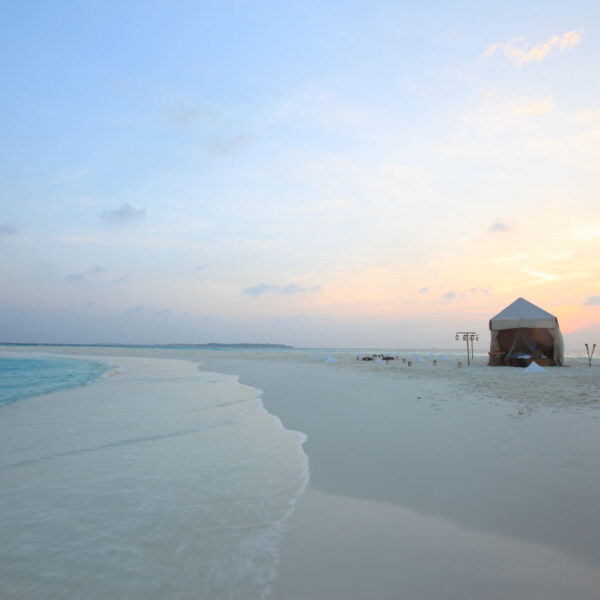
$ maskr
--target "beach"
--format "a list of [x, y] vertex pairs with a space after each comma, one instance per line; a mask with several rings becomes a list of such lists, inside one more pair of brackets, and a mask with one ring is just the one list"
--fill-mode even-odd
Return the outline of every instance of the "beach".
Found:
[[69, 2], [4, 2], [2, 155], [0, 210], [0, 600], [600, 600], [600, 77], [600, 2], [359, 2], [83, 1]]
[[279, 548], [285, 525], [307, 482], [307, 461], [301, 447], [304, 435], [283, 429], [278, 419], [264, 411], [256, 390], [238, 383], [235, 377], [198, 370], [195, 362], [125, 356], [98, 356], [110, 366], [104, 377], [89, 385], [27, 399], [2, 407], [0, 446], [0, 487], [2, 494], [0, 569], [0, 598], [132, 598], [149, 599], [182, 598], [263, 598], [276, 576]]
[[591, 599], [600, 596], [600, 480], [600, 412], [596, 401], [600, 370], [582, 358], [570, 357], [569, 366], [529, 375], [518, 368], [488, 368], [480, 355], [471, 366], [458, 369], [455, 355], [434, 365], [428, 351], [421, 353], [424, 362], [358, 362], [352, 352], [330, 352], [337, 362], [325, 362], [326, 352], [228, 351], [62, 347], [20, 350], [93, 358], [112, 366], [103, 378], [87, 386], [18, 402], [3, 411], [2, 439], [3, 538], [1, 583], [10, 597], [36, 598], [73, 597], [164, 598], [385, 599], [522, 598]]

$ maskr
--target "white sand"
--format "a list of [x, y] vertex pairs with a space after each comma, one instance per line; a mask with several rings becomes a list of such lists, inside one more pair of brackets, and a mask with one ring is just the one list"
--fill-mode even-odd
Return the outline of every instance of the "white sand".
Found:
[[239, 375], [242, 383], [264, 390], [263, 401], [268, 411], [280, 417], [284, 427], [308, 434], [304, 449], [310, 460], [310, 486], [298, 502], [280, 555], [279, 578], [270, 597], [283, 600], [327, 598], [420, 599], [487, 598], [593, 599], [600, 597], [600, 454], [599, 367], [588, 368], [586, 359], [570, 360], [572, 367], [548, 369], [546, 373], [527, 375], [520, 369], [486, 367], [482, 362], [458, 370], [454, 359], [432, 367], [431, 360], [409, 367], [396, 360], [388, 365], [356, 361], [353, 355], [334, 354], [338, 363], [313, 362], [313, 353], [233, 352], [126, 350], [119, 354], [184, 357], [202, 361], [206, 370]]
[[265, 407], [281, 417], [285, 425], [309, 435], [305, 448], [310, 460], [310, 485], [299, 504], [283, 551], [279, 582], [272, 597], [282, 599], [326, 597], [331, 598], [596, 598], [600, 596], [600, 477], [600, 412], [597, 404], [600, 369], [573, 360], [574, 366], [528, 376], [521, 369], [493, 368], [480, 363], [459, 370], [453, 360], [433, 367], [431, 359], [411, 368], [400, 362], [380, 365], [355, 361], [353, 356], [339, 356], [336, 364], [314, 363], [308, 354], [298, 360], [289, 355], [276, 358], [266, 354], [258, 360], [204, 359], [209, 368], [240, 373], [242, 381], [264, 389]]
[[17, 402], [0, 409], [0, 485], [2, 510], [0, 514], [0, 598], [68, 599], [264, 598], [275, 578], [283, 529], [306, 482], [306, 457], [300, 447], [304, 436], [283, 429], [278, 419], [264, 412], [257, 390], [238, 384], [235, 377], [199, 371], [196, 364], [187, 361], [126, 357], [113, 353], [109, 374], [92, 385]]

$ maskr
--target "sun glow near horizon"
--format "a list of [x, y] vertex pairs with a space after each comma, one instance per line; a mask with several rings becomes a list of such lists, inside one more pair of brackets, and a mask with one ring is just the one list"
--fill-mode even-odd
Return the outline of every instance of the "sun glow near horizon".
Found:
[[[101, 7], [39, 6], [31, 13], [17, 6], [2, 9], [12, 27], [3, 40], [4, 56], [22, 55], [22, 62], [6, 66], [12, 94], [3, 96], [5, 155], [0, 226], [1, 274], [0, 322], [6, 341], [163, 341], [257, 340], [268, 334], [290, 344], [335, 345], [347, 340], [373, 346], [400, 336], [408, 346], [425, 337], [435, 344], [440, 327], [479, 326], [520, 295], [558, 316], [563, 330], [575, 338], [600, 331], [600, 218], [598, 207], [600, 136], [598, 13], [588, 1], [545, 10], [543, 24], [535, 7], [514, 6], [515, 19], [488, 7], [446, 6], [433, 2], [410, 9], [383, 1], [369, 8], [332, 2], [325, 11], [308, 6], [226, 8], [208, 2], [201, 9], [184, 1], [144, 9], [134, 3], [125, 10], [110, 1]], [[109, 48], [95, 44], [99, 37], [113, 40]]]

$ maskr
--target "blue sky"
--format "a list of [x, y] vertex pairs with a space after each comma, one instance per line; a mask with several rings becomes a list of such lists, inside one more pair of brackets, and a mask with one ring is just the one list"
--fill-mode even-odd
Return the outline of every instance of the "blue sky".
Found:
[[0, 178], [0, 274], [4, 282], [0, 303], [0, 325], [5, 341], [140, 342], [274, 341], [299, 345], [444, 346], [456, 328], [486, 328], [488, 318], [521, 295], [557, 315], [574, 346], [600, 330], [600, 222], [598, 206], [600, 144], [599, 3], [571, 1], [557, 8], [542, 2], [307, 3], [81, 2], [24, 2], [1, 6], [3, 76]]

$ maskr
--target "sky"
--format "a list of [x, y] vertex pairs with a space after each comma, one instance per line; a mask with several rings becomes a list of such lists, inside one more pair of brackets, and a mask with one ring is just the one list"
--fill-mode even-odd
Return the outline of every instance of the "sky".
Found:
[[322, 1], [248, 2], [62, 0], [25, 1], [1, 4], [0, 187], [0, 342], [141, 343], [272, 342], [308, 347], [453, 347], [455, 330], [475, 330], [487, 345], [489, 319], [520, 296], [558, 316], [568, 349], [600, 340], [600, 5], [596, 0], [567, 2]]

